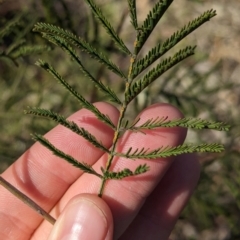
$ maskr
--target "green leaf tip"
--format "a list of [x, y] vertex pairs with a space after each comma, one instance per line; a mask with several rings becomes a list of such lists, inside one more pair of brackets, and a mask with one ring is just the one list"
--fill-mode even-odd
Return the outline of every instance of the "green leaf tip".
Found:
[[139, 28], [138, 32], [137, 39], [135, 47], [135, 54], [138, 54], [141, 49], [148, 38], [163, 15], [173, 1], [174, 0], [159, 0], [148, 14], [146, 18], [143, 23], [143, 25]]
[[119, 48], [121, 50], [125, 53], [129, 55], [131, 55], [131, 53], [129, 49], [126, 46], [122, 40], [118, 35], [110, 23], [105, 17], [102, 12], [100, 8], [93, 2], [95, 1], [89, 0], [85, 0], [89, 5], [92, 10], [92, 11], [96, 17], [102, 25], [106, 30], [106, 31], [116, 44]]
[[137, 17], [136, 8], [136, 0], [128, 0], [129, 10], [131, 21], [132, 24], [135, 29], [138, 29]]

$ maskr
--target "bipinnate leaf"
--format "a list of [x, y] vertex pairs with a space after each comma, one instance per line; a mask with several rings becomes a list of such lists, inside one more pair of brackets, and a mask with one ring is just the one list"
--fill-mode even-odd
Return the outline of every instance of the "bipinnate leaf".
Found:
[[170, 120], [168, 120], [168, 117], [155, 117], [157, 118], [152, 118], [148, 120], [142, 124], [138, 126], [137, 127], [135, 123], [129, 127], [127, 128], [130, 130], [136, 131], [140, 131], [143, 129], [151, 129], [163, 127], [171, 128], [172, 127], [182, 127], [196, 129], [200, 130], [201, 129], [209, 129], [221, 131], [227, 131], [230, 129], [230, 125], [227, 124], [223, 122], [209, 121], [198, 118], [185, 118]]
[[128, 0], [129, 10], [131, 21], [132, 24], [135, 29], [139, 28], [138, 27], [137, 19], [136, 6], [136, 0]]
[[172, 156], [175, 156], [188, 153], [199, 152], [203, 153], [204, 152], [209, 152], [216, 153], [221, 152], [224, 150], [224, 146], [221, 144], [215, 143], [209, 144], [203, 143], [205, 144], [195, 145], [185, 144], [174, 147], [166, 146], [168, 147], [162, 147], [152, 150], [147, 149], [143, 148], [139, 149], [138, 148], [134, 150], [135, 149], [129, 148], [129, 150], [125, 153], [115, 153], [116, 156], [119, 156], [131, 159], [149, 159], [164, 158]]
[[[216, 15], [214, 10], [207, 11], [174, 33], [167, 39], [150, 50], [143, 58], [139, 59], [139, 53], [150, 35], [166, 11], [174, 0], [158, 0], [141, 25], [137, 22], [136, 0], [127, 0], [131, 22], [136, 31], [137, 36], [134, 45], [134, 53], [130, 52], [126, 45], [114, 29], [101, 10], [95, 3], [94, 0], [85, 0], [90, 7], [94, 15], [120, 50], [130, 56], [128, 76], [119, 68], [106, 56], [81, 38], [68, 31], [53, 25], [44, 23], [37, 23], [34, 28], [34, 31], [40, 32], [44, 38], [62, 48], [78, 65], [82, 73], [102, 92], [112, 101], [120, 106], [120, 112], [118, 122], [115, 126], [109, 117], [98, 110], [93, 104], [89, 102], [72, 87], [65, 80], [51, 65], [41, 60], [36, 63], [53, 75], [81, 104], [85, 108], [92, 112], [95, 116], [114, 130], [114, 135], [110, 150], [104, 146], [102, 142], [85, 129], [78, 126], [75, 122], [71, 121], [60, 115], [51, 111], [39, 108], [30, 108], [25, 112], [31, 114], [48, 118], [64, 126], [73, 132], [79, 135], [108, 155], [106, 166], [101, 168], [102, 174], [97, 173], [92, 167], [87, 164], [78, 162], [77, 160], [58, 149], [43, 136], [35, 134], [34, 138], [49, 149], [56, 155], [64, 159], [70, 163], [88, 173], [93, 174], [101, 178], [101, 184], [98, 196], [102, 197], [106, 182], [110, 179], [122, 179], [128, 177], [135, 176], [147, 172], [150, 168], [145, 164], [137, 166], [135, 170], [131, 170], [127, 168], [117, 171], [111, 171], [113, 162], [115, 157], [119, 157], [136, 160], [143, 159], [156, 160], [160, 158], [166, 158], [183, 154], [197, 152], [220, 152], [224, 150], [223, 144], [213, 143], [205, 143], [197, 145], [189, 144], [185, 144], [174, 146], [160, 146], [153, 150], [144, 147], [134, 149], [131, 147], [125, 152], [117, 152], [118, 141], [125, 132], [130, 130], [136, 133], [140, 133], [147, 134], [146, 129], [167, 128], [180, 127], [198, 129], [210, 129], [222, 131], [228, 131], [230, 126], [222, 122], [217, 122], [191, 118], [182, 118], [170, 120], [168, 117], [160, 117], [150, 118], [142, 123], [140, 117], [131, 123], [126, 118], [126, 112], [129, 108], [129, 104], [140, 93], [163, 74], [177, 64], [190, 56], [194, 54], [196, 46], [187, 46], [169, 57], [162, 59], [154, 67], [150, 68], [151, 65], [160, 58], [189, 34]], [[91, 72], [84, 67], [80, 57], [76, 51], [78, 49], [82, 50], [102, 64], [125, 81], [124, 99], [121, 101], [115, 92], [102, 82], [95, 79]]]
[[44, 37], [55, 44], [60, 47], [66, 52], [70, 55], [70, 56], [78, 65], [80, 69], [85, 76], [92, 81], [99, 90], [104, 93], [104, 95], [108, 97], [110, 100], [110, 101], [120, 104], [122, 103], [119, 99], [114, 91], [109, 87], [104, 85], [101, 81], [94, 78], [90, 73], [83, 65], [81, 60], [76, 53], [73, 48], [69, 45], [67, 43], [63, 38], [56, 36], [45, 34]]
[[119, 48], [121, 50], [125, 53], [129, 55], [131, 55], [131, 53], [129, 49], [126, 46], [122, 40], [118, 35], [110, 23], [105, 17], [102, 12], [100, 8], [93, 2], [95, 1], [89, 0], [85, 0], [89, 5], [91, 7], [92, 11], [97, 19], [102, 25], [105, 29], [106, 31], [116, 44]]
[[102, 64], [104, 64], [106, 67], [119, 76], [125, 79], [126, 79], [126, 77], [124, 73], [111, 61], [102, 53], [84, 40], [70, 32], [59, 27], [50, 24], [42, 23], [37, 23], [34, 27], [33, 31], [39, 32], [43, 34], [43, 38], [45, 33], [49, 35], [62, 37], [67, 43], [79, 48], [80, 49], [88, 53], [91, 57], [95, 59]]
[[[195, 51], [196, 46], [188, 46], [184, 49], [179, 50], [179, 51], [173, 56], [161, 61], [158, 65], [147, 73], [146, 73], [142, 79], [137, 80], [131, 84], [130, 88], [128, 90], [125, 94], [127, 103], [131, 102], [138, 94], [153, 82], [164, 73], [178, 63], [190, 56], [194, 54], [194, 49]], [[144, 67], [143, 65], [142, 68]]]
[[132, 77], [134, 78], [138, 75], [153, 63], [167, 52], [177, 44], [188, 35], [199, 27], [207, 21], [209, 21], [212, 17], [216, 16], [216, 11], [214, 10], [208, 10], [201, 15], [197, 18], [190, 22], [181, 29], [180, 31], [174, 32], [172, 36], [162, 43], [160, 43], [155, 47], [150, 50], [146, 56], [136, 62], [133, 67], [134, 71], [134, 73]]
[[37, 134], [33, 134], [33, 138], [34, 140], [39, 142], [44, 146], [50, 150], [55, 155], [65, 160], [74, 166], [90, 174], [92, 174], [98, 177], [102, 178], [102, 175], [98, 174], [91, 166], [85, 163], [81, 162], [78, 161], [71, 156], [65, 153], [58, 149], [44, 137], [41, 135]]
[[36, 116], [39, 116], [48, 118], [62, 125], [79, 135], [86, 139], [89, 142], [96, 147], [104, 151], [109, 153], [109, 149], [108, 149], [100, 142], [90, 133], [85, 129], [81, 127], [78, 126], [75, 122], [67, 120], [64, 116], [60, 115], [49, 110], [38, 108], [30, 108], [29, 106], [28, 110], [24, 110], [25, 114], [32, 114]]
[[126, 168], [121, 171], [117, 172], [109, 171], [105, 171], [103, 168], [101, 169], [103, 173], [105, 179], [122, 179], [127, 177], [134, 176], [147, 172], [150, 168], [145, 163], [144, 165], [140, 165], [136, 168], [134, 172], [129, 169]]
[[36, 64], [38, 65], [53, 75], [58, 82], [60, 82], [73, 96], [78, 99], [82, 106], [87, 109], [94, 113], [96, 117], [100, 120], [105, 123], [113, 129], [115, 129], [115, 126], [112, 122], [110, 118], [106, 115], [100, 112], [93, 104], [88, 101], [82, 96], [73, 88], [67, 83], [53, 67], [47, 63], [41, 60], [39, 60]]
[[152, 9], [147, 16], [147, 17], [144, 21], [142, 26], [139, 28], [137, 36], [137, 40], [135, 46], [135, 54], [138, 54], [141, 49], [153, 30], [165, 12], [171, 4], [174, 1], [172, 0], [159, 0]]

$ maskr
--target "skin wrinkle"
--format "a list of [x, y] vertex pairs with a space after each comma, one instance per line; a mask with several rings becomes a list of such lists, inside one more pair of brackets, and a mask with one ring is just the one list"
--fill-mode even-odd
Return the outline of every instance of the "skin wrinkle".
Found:
[[[43, 164], [41, 165], [41, 169], [37, 163], [36, 158], [34, 161], [31, 157], [28, 161], [29, 170], [34, 168], [36, 170], [35, 175], [38, 176], [43, 176], [44, 174], [49, 175], [50, 173], [53, 177], [52, 180], [52, 184], [58, 186], [56, 185], [65, 186], [70, 186], [68, 185], [72, 183], [69, 180], [69, 178], [63, 176], [67, 175], [73, 178], [74, 178], [74, 175], [72, 169], [68, 168], [69, 166], [70, 165], [66, 164], [67, 165], [63, 172], [62, 170], [61, 173], [62, 174], [56, 174], [55, 171], [51, 171], [48, 166], [49, 165]], [[46, 200], [51, 199], [53, 199], [57, 197], [55, 193], [55, 191], [50, 191], [44, 193]], [[41, 188], [47, 188], [48, 184], [47, 182], [43, 181], [41, 181]], [[28, 170], [30, 178], [31, 179], [34, 181], [34, 176], [32, 176], [32, 171]], [[37, 177], [35, 181], [38, 182], [38, 181]], [[47, 161], [43, 161], [41, 162], [45, 162]], [[62, 160], [60, 159], [59, 159], [60, 161]], [[65, 163], [64, 161], [63, 164]]]
[[[12, 238], [14, 231], [13, 230], [17, 228], [18, 229], [23, 233], [26, 232], [26, 234], [29, 238], [30, 237], [28, 231], [30, 228], [30, 226], [29, 225], [24, 223], [18, 224], [18, 218], [10, 214], [9, 213], [5, 214], [1, 212], [1, 218], [4, 217], [6, 218], [5, 222], [9, 223], [5, 225], [8, 227], [6, 228], [4, 228], [4, 230], [6, 238], [3, 239], [15, 240], [15, 238]], [[3, 237], [1, 231], [1, 238]], [[16, 215], [17, 212], [13, 213]]]
[[[49, 197], [46, 191], [45, 192], [40, 189], [45, 189], [49, 186], [48, 185], [47, 181], [41, 181], [40, 184], [36, 185], [37, 180], [39, 180], [34, 177], [37, 176], [41, 176], [42, 180], [44, 175], [48, 175], [49, 169], [45, 172], [43, 168], [43, 171], [39, 171], [37, 165], [32, 163], [37, 160], [28, 160], [33, 158], [29, 157], [30, 153], [30, 150], [27, 155], [22, 158], [23, 160], [21, 165], [17, 165], [17, 164], [13, 165], [12, 170], [15, 177], [15, 180], [17, 184], [17, 187], [22, 189], [23, 192], [31, 198], [38, 203], [43, 203], [43, 208], [45, 208], [44, 203], [49, 200]], [[60, 185], [54, 178], [52, 178], [53, 182], [59, 185]], [[66, 184], [64, 189], [67, 189], [67, 185]], [[36, 170], [33, 172], [30, 170], [32, 169]], [[61, 185], [61, 187], [65, 186], [64, 185]]]
[[6, 236], [11, 236], [11, 233], [14, 228], [13, 226], [13, 228], [9, 226], [14, 225], [16, 227], [17, 227], [16, 224], [16, 220], [15, 222], [13, 218], [12, 220], [12, 216], [7, 213], [6, 214], [1, 212], [0, 214], [1, 218], [3, 218], [7, 219], [6, 222], [10, 222], [10, 224], [6, 225], [8, 226], [4, 228], [4, 233], [0, 233], [3, 234]]

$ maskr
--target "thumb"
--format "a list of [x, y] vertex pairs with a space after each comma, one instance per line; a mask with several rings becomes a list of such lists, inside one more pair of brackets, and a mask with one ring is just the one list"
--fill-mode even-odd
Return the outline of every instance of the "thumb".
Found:
[[111, 212], [108, 206], [104, 201], [104, 200], [95, 195], [87, 194], [80, 194], [73, 198], [67, 205], [57, 220], [48, 239], [49, 240], [85, 240], [112, 240], [113, 232], [113, 221]]

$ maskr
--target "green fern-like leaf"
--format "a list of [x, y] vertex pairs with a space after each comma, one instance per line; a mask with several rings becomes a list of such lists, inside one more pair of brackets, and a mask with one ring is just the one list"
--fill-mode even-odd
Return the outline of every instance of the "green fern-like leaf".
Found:
[[131, 21], [132, 24], [135, 29], [139, 28], [138, 27], [137, 19], [136, 6], [136, 0], [128, 0], [129, 10]]
[[150, 168], [145, 163], [144, 165], [140, 165], [136, 168], [134, 172], [129, 169], [126, 168], [121, 171], [117, 172], [107, 171], [106, 172], [103, 168], [102, 171], [105, 179], [122, 179], [127, 177], [134, 176], [147, 172]]
[[104, 93], [104, 95], [108, 97], [110, 100], [110, 101], [120, 104], [122, 103], [119, 99], [116, 94], [110, 87], [106, 86], [100, 81], [95, 79], [90, 73], [83, 65], [81, 60], [77, 55], [73, 48], [69, 45], [67, 44], [65, 40], [60, 37], [56, 36], [53, 36], [45, 34], [44, 37], [58, 46], [59, 46], [70, 55], [71, 58], [75, 60], [83, 74], [91, 80], [100, 91]]
[[71, 156], [65, 153], [58, 149], [52, 144], [44, 137], [41, 135], [37, 134], [33, 134], [33, 138], [34, 140], [39, 142], [44, 146], [48, 148], [49, 150], [53, 152], [53, 154], [65, 160], [74, 166], [78, 168], [87, 173], [92, 174], [100, 178], [102, 178], [102, 175], [98, 174], [91, 166], [85, 163], [81, 162], [78, 161]]
[[[125, 115], [129, 107], [129, 103], [141, 93], [146, 88], [163, 74], [174, 66], [188, 57], [194, 54], [195, 46], [187, 46], [166, 59], [162, 59], [155, 67], [148, 69], [154, 62], [160, 58], [189, 34], [216, 15], [216, 12], [212, 10], [205, 12], [200, 16], [189, 23], [171, 36], [162, 43], [152, 48], [143, 58], [139, 60], [139, 52], [158, 23], [166, 11], [174, 0], [159, 0], [149, 13], [141, 26], [137, 22], [136, 0], [128, 0], [129, 12], [132, 24], [136, 32], [137, 37], [134, 43], [134, 53], [132, 54], [103, 13], [93, 0], [86, 0], [96, 18], [105, 29], [118, 47], [126, 54], [130, 56], [128, 76], [120, 69], [105, 55], [96, 49], [92, 45], [81, 38], [68, 31], [53, 25], [42, 23], [35, 24], [34, 30], [41, 33], [44, 38], [62, 48], [78, 65], [83, 74], [94, 83], [99, 90], [108, 96], [110, 100], [120, 105], [120, 112], [118, 122], [115, 126], [107, 115], [100, 112], [94, 105], [89, 102], [64, 80], [62, 76], [49, 64], [40, 60], [38, 64], [53, 75], [74, 97], [78, 99], [83, 107], [91, 111], [95, 116], [114, 130], [114, 136], [112, 140], [112, 145], [110, 151], [90, 133], [73, 122], [68, 120], [62, 116], [45, 109], [31, 109], [27, 112], [32, 114], [49, 118], [61, 124], [84, 138], [98, 148], [108, 154], [106, 165], [101, 168], [102, 175], [98, 174], [89, 166], [80, 166], [87, 171], [96, 175], [102, 179], [99, 196], [102, 196], [106, 181], [110, 179], [120, 179], [144, 173], [150, 169], [146, 164], [140, 165], [133, 171], [127, 168], [115, 172], [111, 170], [112, 164], [115, 157], [122, 157], [132, 159], [150, 159], [165, 158], [187, 153], [200, 152], [220, 152], [224, 150], [223, 145], [215, 143], [211, 144], [190, 145], [184, 144], [173, 147], [169, 146], [162, 146], [153, 150], [144, 147], [135, 149], [129, 148], [127, 152], [123, 153], [117, 151], [118, 142], [123, 133], [129, 130], [139, 133], [145, 133], [144, 129], [181, 127], [197, 129], [212, 129], [221, 131], [225, 131], [229, 130], [229, 125], [221, 122], [213, 122], [200, 119], [186, 118], [171, 120], [166, 117], [159, 118], [159, 117], [149, 119], [139, 125], [140, 117], [130, 124]], [[125, 85], [123, 100], [121, 102], [116, 93], [103, 83], [94, 78], [89, 70], [85, 68], [76, 50], [79, 49], [86, 52], [90, 57], [95, 59], [108, 68], [117, 75], [124, 81]], [[37, 139], [44, 144], [57, 155], [62, 157], [73, 163], [71, 157], [63, 153], [41, 136]], [[162, 95], [166, 95], [163, 88]]]
[[115, 153], [115, 155], [127, 158], [134, 159], [149, 159], [164, 158], [172, 156], [175, 156], [188, 153], [199, 152], [203, 153], [204, 152], [209, 152], [216, 153], [221, 152], [224, 150], [224, 146], [221, 144], [215, 143], [211, 144], [207, 144], [203, 143], [205, 144], [195, 145], [189, 145], [185, 144], [174, 147], [168, 147], [170, 146], [165, 147], [161, 147], [157, 149], [153, 150], [146, 149], [144, 148], [138, 149], [138, 148], [134, 150], [131, 148], [125, 153]]
[[134, 174], [134, 175], [138, 175], [146, 172], [150, 170], [150, 167], [145, 164], [144, 165], [140, 165], [135, 169]]
[[30, 108], [29, 106], [28, 110], [24, 110], [25, 114], [32, 114], [36, 116], [39, 116], [48, 118], [62, 125], [79, 135], [86, 139], [89, 142], [96, 147], [104, 151], [109, 153], [109, 150], [90, 133], [86, 130], [84, 128], [78, 127], [78, 126], [75, 122], [67, 120], [66, 118], [61, 115], [60, 115], [49, 110], [38, 108]]
[[138, 32], [137, 39], [135, 47], [135, 54], [138, 54], [141, 49], [148, 38], [163, 15], [173, 1], [174, 0], [159, 0], [152, 9], [147, 16], [147, 17], [140, 28]]
[[74, 89], [67, 83], [53, 67], [47, 63], [41, 60], [39, 60], [36, 64], [40, 66], [44, 69], [50, 73], [71, 93], [74, 97], [78, 99], [82, 106], [87, 109], [94, 113], [97, 118], [108, 125], [112, 128], [115, 129], [115, 125], [112, 122], [108, 116], [100, 112], [94, 105], [89, 102]]
[[175, 32], [172, 36], [162, 43], [163, 44], [160, 43], [155, 47], [149, 51], [147, 55], [143, 58], [139, 60], [135, 63], [133, 72], [134, 72], [132, 77], [134, 78], [153, 63], [167, 52], [177, 44], [188, 35], [192, 32], [198, 28], [207, 21], [209, 21], [212, 17], [216, 16], [216, 11], [212, 10], [211, 10], [204, 12], [202, 15], [190, 22], [186, 25], [179, 31]]
[[91, 7], [92, 11], [96, 17], [102, 25], [106, 30], [107, 32], [119, 48], [121, 50], [125, 53], [129, 55], [131, 55], [131, 53], [122, 40], [118, 35], [110, 23], [105, 17], [102, 12], [100, 8], [93, 2], [95, 1], [89, 0], [85, 0], [89, 5]]
[[[130, 170], [126, 168], [121, 171], [117, 172], [105, 171], [104, 174], [105, 179], [121, 179], [131, 176], [133, 176], [133, 172]], [[101, 170], [104, 171], [104, 169]]]
[[[196, 46], [192, 47], [193, 46], [189, 46], [184, 49], [182, 49], [176, 53], [173, 57], [170, 57], [166, 59], [161, 62], [154, 68], [147, 73], [142, 79], [138, 80], [132, 84], [126, 93], [126, 98], [127, 103], [128, 103], [134, 99], [137, 95], [154, 81], [164, 73], [178, 63], [190, 56], [194, 54], [194, 49], [195, 51]], [[142, 68], [144, 67], [143, 65]]]
[[90, 44], [85, 41], [79, 37], [78, 37], [72, 33], [61, 28], [50, 24], [42, 23], [37, 23], [34, 27], [33, 31], [40, 32], [44, 35], [45, 34], [51, 35], [57, 37], [55, 36], [59, 36], [63, 38], [67, 43], [75, 46], [88, 53], [91, 57], [95, 59], [102, 64], [104, 64], [106, 67], [119, 76], [125, 79], [126, 79], [126, 77], [123, 72], [102, 53], [96, 49]]
[[196, 129], [200, 130], [201, 129], [211, 129], [221, 131], [227, 131], [230, 129], [230, 125], [227, 124], [222, 122], [209, 121], [198, 118], [197, 119], [191, 118], [185, 118], [170, 120], [168, 120], [168, 117], [161, 117], [163, 118], [156, 117], [158, 118], [153, 118], [148, 120], [139, 126], [135, 126], [135, 124], [129, 127], [130, 130], [137, 131], [144, 129], [152, 129], [161, 127], [165, 127], [169, 128], [174, 127], [182, 127]]

